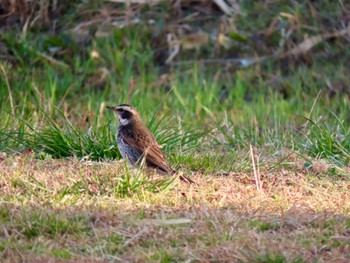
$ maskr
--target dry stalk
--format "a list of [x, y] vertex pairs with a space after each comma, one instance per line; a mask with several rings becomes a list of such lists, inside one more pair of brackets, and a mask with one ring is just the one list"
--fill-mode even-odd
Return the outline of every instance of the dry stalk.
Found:
[[254, 174], [256, 187], [258, 192], [261, 193], [262, 193], [262, 190], [260, 176], [260, 171], [259, 166], [257, 171], [254, 157], [253, 147], [251, 143], [250, 145], [250, 150], [252, 161]]
[[10, 103], [12, 116], [13, 115], [15, 115], [15, 111], [14, 106], [12, 94], [10, 85], [6, 71], [4, 67], [0, 63], [0, 67], [5, 79], [6, 85], [8, 89]]

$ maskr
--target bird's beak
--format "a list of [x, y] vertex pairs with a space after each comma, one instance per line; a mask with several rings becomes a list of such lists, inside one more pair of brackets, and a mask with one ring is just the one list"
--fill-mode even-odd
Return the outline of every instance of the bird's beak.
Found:
[[115, 110], [115, 107], [113, 106], [106, 106], [106, 108], [111, 110]]

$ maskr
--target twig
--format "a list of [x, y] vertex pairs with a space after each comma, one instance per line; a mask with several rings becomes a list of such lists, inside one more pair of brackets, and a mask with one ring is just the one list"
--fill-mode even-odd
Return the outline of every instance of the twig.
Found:
[[253, 147], [251, 143], [250, 145], [250, 151], [252, 160], [253, 168], [254, 172], [255, 180], [257, 191], [261, 193], [262, 191], [260, 177], [260, 172], [257, 172], [257, 171], [254, 158]]
[[100, 240], [96, 232], [92, 222], [90, 222], [91, 227], [93, 231], [95, 237], [98, 245], [98, 250], [99, 248], [101, 254], [105, 259], [105, 254], [102, 248]]
[[125, 247], [132, 242], [139, 239], [146, 231], [147, 233], [148, 228], [146, 227], [145, 227], [142, 229], [131, 238], [124, 243], [122, 247]]
[[57, 66], [67, 69], [71, 68], [70, 67], [69, 65], [65, 63], [54, 58], [53, 57], [41, 52], [33, 50], [38, 56], [44, 59], [51, 64], [55, 66]]
[[195, 63], [204, 64], [237, 64], [242, 67], [246, 67], [256, 63], [259, 63], [271, 57], [267, 56], [263, 56], [265, 57], [249, 58], [215, 58], [211, 59], [193, 60], [181, 61], [171, 62], [170, 64], [174, 66], [191, 64]]
[[303, 129], [307, 128], [310, 122], [312, 113], [320, 96], [322, 92], [322, 90], [320, 90], [317, 95], [313, 102], [313, 103], [308, 116], [306, 119], [306, 122], [301, 126]]
[[231, 6], [224, 1], [222, 0], [213, 0], [217, 5], [225, 14], [230, 16], [236, 14], [240, 14], [240, 7], [238, 3], [238, 1], [230, 1]]
[[321, 94], [322, 90], [320, 90], [317, 95], [313, 102], [311, 109], [309, 113], [308, 119], [310, 119], [313, 111], [319, 98]]
[[14, 106], [12, 94], [10, 85], [6, 71], [4, 67], [0, 63], [0, 67], [5, 79], [6, 84], [8, 89], [9, 97], [11, 107], [11, 111], [13, 116], [15, 115], [15, 111]]

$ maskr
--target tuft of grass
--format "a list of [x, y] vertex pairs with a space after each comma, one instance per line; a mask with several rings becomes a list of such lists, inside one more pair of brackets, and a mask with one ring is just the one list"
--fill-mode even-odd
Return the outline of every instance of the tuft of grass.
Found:
[[346, 127], [343, 122], [335, 116], [336, 121], [336, 125], [332, 126], [324, 122], [320, 122], [314, 121], [309, 118], [306, 118], [307, 122], [308, 122], [306, 134], [303, 141], [301, 142], [301, 146], [304, 147], [309, 155], [321, 159], [326, 159], [332, 163], [342, 166], [347, 166], [350, 162], [350, 127]]
[[52, 250], [51, 248], [51, 253], [53, 257], [64, 260], [68, 260], [72, 258], [72, 254], [68, 251], [70, 250], [64, 249], [57, 249], [53, 248]]
[[[267, 253], [262, 255], [258, 255], [254, 261], [258, 263], [283, 263], [288, 262], [286, 258], [281, 254], [277, 254], [269, 253], [269, 252]], [[304, 262], [299, 260], [298, 260], [294, 260], [291, 262], [295, 263], [300, 262]]]
[[166, 178], [160, 179], [153, 179], [145, 172], [144, 162], [139, 170], [138, 168], [137, 173], [133, 173], [129, 168], [127, 164], [125, 173], [117, 178], [116, 184], [114, 189], [114, 193], [116, 197], [128, 197], [137, 195], [141, 194], [145, 191], [156, 193], [163, 192], [171, 188], [174, 182], [179, 176], [174, 176]]
[[[21, 125], [21, 129], [15, 132], [10, 130], [2, 133], [2, 136], [7, 138], [6, 143], [3, 147], [9, 147], [11, 142], [19, 146], [23, 149], [30, 149], [38, 153], [38, 157], [48, 154], [55, 158], [74, 157], [91, 160], [100, 160], [120, 158], [120, 154], [115, 141], [116, 129], [109, 123], [103, 126], [91, 126], [86, 130], [76, 127], [72, 124], [64, 113], [56, 109], [56, 120], [54, 120], [43, 112], [43, 122], [42, 127], [36, 128], [27, 121], [17, 118], [17, 120]], [[179, 130], [178, 128], [164, 127], [160, 129], [160, 123], [151, 127], [159, 143], [166, 145], [163, 150], [167, 152], [176, 150], [183, 153], [197, 147], [206, 133], [205, 131], [190, 131], [184, 132]]]
[[256, 228], [262, 232], [272, 230], [276, 230], [280, 228], [279, 224], [276, 223], [266, 222], [256, 219], [254, 219], [249, 222], [249, 226], [253, 228]]
[[[70, 157], [75, 157], [96, 160], [115, 158], [115, 157], [120, 156], [116, 146], [113, 143], [114, 137], [109, 124], [102, 127], [94, 128], [90, 127], [87, 131], [81, 130], [73, 125], [62, 112], [58, 111], [60, 115], [59, 121], [55, 121], [48, 116], [44, 116], [44, 124], [42, 128], [36, 128], [24, 120], [22, 124], [26, 128], [16, 132], [12, 131], [7, 132], [5, 135], [13, 141], [20, 145], [22, 149], [30, 149], [40, 154], [40, 153], [49, 154], [55, 158]], [[60, 126], [59, 122], [63, 123]]]
[[14, 217], [11, 231], [14, 231], [16, 229], [25, 237], [29, 239], [34, 239], [41, 236], [52, 238], [57, 238], [64, 235], [72, 235], [78, 238], [82, 235], [90, 231], [87, 218], [79, 216], [75, 216], [71, 217], [60, 216], [56, 214], [49, 214], [42, 212], [28, 212]]

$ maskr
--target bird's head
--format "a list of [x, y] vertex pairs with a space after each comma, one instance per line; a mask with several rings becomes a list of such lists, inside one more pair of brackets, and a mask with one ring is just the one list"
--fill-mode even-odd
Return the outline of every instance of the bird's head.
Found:
[[121, 126], [125, 126], [131, 123], [134, 119], [138, 119], [139, 118], [139, 114], [138, 113], [134, 107], [128, 104], [120, 104], [122, 105], [114, 106], [107, 106], [107, 108], [114, 111], [118, 118]]

